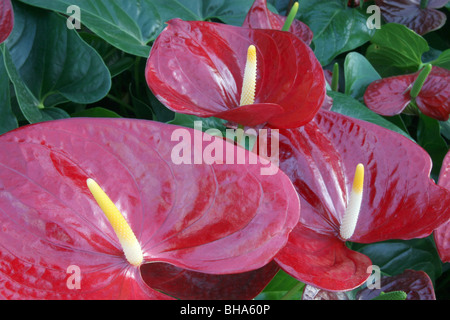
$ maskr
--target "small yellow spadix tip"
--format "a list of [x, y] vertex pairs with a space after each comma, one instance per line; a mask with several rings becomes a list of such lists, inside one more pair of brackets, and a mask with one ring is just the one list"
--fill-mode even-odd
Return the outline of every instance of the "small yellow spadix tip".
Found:
[[128, 262], [135, 266], [139, 266], [143, 260], [143, 256], [141, 247], [131, 228], [123, 216], [115, 205], [100, 187], [95, 180], [89, 178], [86, 182], [89, 189], [113, 228], [118, 238]]
[[251, 63], [256, 63], [256, 47], [254, 45], [250, 45], [247, 52], [247, 61], [249, 61]]
[[353, 183], [352, 190], [350, 194], [349, 199], [346, 210], [343, 217], [340, 228], [340, 235], [342, 239], [346, 240], [350, 238], [353, 234], [355, 230], [361, 207], [362, 201], [363, 192], [364, 176], [364, 167], [362, 164], [358, 164], [356, 168]]
[[253, 104], [255, 99], [256, 82], [257, 70], [257, 61], [256, 48], [254, 45], [250, 45], [247, 52], [247, 59], [244, 72], [243, 83], [240, 104], [241, 106], [246, 105]]
[[355, 192], [362, 193], [363, 189], [364, 177], [364, 167], [362, 164], [358, 164], [356, 168], [355, 173], [352, 190]]

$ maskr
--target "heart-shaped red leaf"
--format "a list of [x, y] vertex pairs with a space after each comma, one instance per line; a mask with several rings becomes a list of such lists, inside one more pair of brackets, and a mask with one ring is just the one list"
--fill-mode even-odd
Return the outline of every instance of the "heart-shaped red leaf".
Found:
[[427, 1], [427, 8], [421, 8], [421, 0], [375, 0], [376, 5], [380, 7], [382, 15], [386, 22], [403, 24], [417, 33], [421, 35], [440, 28], [446, 23], [446, 14], [436, 9], [444, 6], [449, 0], [431, 0]]
[[[267, 0], [255, 0], [247, 15], [243, 24], [244, 27], [252, 28], [257, 29], [268, 29], [281, 30], [283, 27], [286, 20], [286, 16], [279, 15], [272, 12], [268, 9], [267, 4]], [[294, 19], [290, 27], [289, 31], [295, 35], [307, 44], [309, 45], [311, 42], [313, 37], [313, 33], [307, 25], [300, 21], [296, 19]]]
[[14, 23], [14, 17], [12, 5], [10, 0], [1, 0], [0, 3], [0, 43], [4, 42], [8, 37], [12, 31]]
[[[314, 286], [328, 290], [349, 290], [369, 276], [366, 271], [371, 261], [367, 258], [359, 257], [357, 253], [350, 254], [339, 235], [339, 231], [352, 187], [354, 171], [359, 162], [365, 166], [364, 188], [361, 208], [355, 231], [349, 240], [362, 243], [369, 243], [393, 239], [408, 239], [428, 236], [437, 227], [450, 218], [450, 192], [438, 186], [430, 179], [431, 159], [425, 151], [412, 141], [396, 133], [373, 124], [351, 118], [329, 111], [321, 110], [314, 120], [301, 128], [280, 131], [280, 167], [292, 180], [302, 202], [302, 213], [299, 223], [290, 236], [288, 243], [277, 256], [276, 260], [285, 271]], [[321, 264], [331, 266], [336, 259], [336, 271], [332, 268], [319, 277], [316, 266]], [[305, 238], [318, 238], [316, 242], [307, 242]]]
[[[443, 262], [450, 262], [450, 221], [445, 223], [437, 229], [434, 233], [434, 237], [435, 241], [438, 251], [440, 257]], [[449, 151], [444, 159], [439, 177], [438, 184], [446, 189], [450, 190], [450, 153]]]
[[[208, 22], [185, 22], [177, 18], [168, 22], [168, 27], [159, 35], [152, 48], [146, 67], [146, 77], [148, 85], [158, 99], [167, 107], [176, 112], [196, 115], [201, 117], [220, 116], [224, 119], [244, 125], [254, 126], [255, 122], [266, 123], [272, 127], [289, 128], [301, 126], [311, 120], [320, 108], [325, 97], [325, 81], [322, 69], [312, 51], [306, 44], [291, 33], [274, 30], [252, 29]], [[257, 52], [257, 72], [255, 100], [253, 105], [239, 106], [248, 48], [254, 44]], [[240, 108], [245, 108], [246, 112], [241, 112]]]
[[[389, 77], [372, 82], [368, 87], [364, 95], [364, 101], [368, 108], [377, 113], [382, 115], [389, 116], [400, 114], [409, 104], [412, 100], [410, 93], [412, 87], [420, 72], [420, 71], [413, 74]], [[415, 102], [420, 111], [426, 115], [441, 121], [448, 120], [450, 113], [450, 71], [436, 66], [433, 66], [431, 71], [421, 89], [419, 95], [415, 98]]]
[[[221, 274], [240, 273], [264, 267], [285, 244], [289, 233], [298, 221], [299, 213], [298, 197], [290, 181], [281, 170], [270, 176], [261, 175], [262, 161], [256, 164], [182, 164], [175, 164], [173, 160], [175, 147], [181, 143], [190, 148], [192, 161], [209, 147], [210, 143], [222, 143], [224, 150], [231, 147], [220, 138], [213, 138], [199, 131], [150, 121], [123, 119], [67, 119], [22, 127], [0, 137], [0, 220], [2, 227], [0, 253], [2, 261], [0, 269], [0, 296], [7, 298], [93, 299], [142, 298], [158, 299], [167, 297], [149, 287], [142, 279], [139, 268], [128, 263], [113, 229], [86, 186], [87, 177], [96, 180], [123, 214], [141, 245], [145, 263], [165, 262], [190, 271]], [[72, 264], [80, 269], [81, 281], [79, 289], [69, 288], [70, 275], [67, 270]], [[172, 139], [174, 132], [185, 137], [183, 141]]]

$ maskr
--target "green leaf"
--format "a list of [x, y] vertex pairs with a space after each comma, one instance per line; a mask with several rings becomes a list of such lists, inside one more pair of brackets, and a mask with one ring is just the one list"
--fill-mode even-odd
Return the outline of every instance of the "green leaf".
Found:
[[6, 42], [6, 47], [4, 51], [5, 63], [9, 76], [14, 85], [18, 102], [25, 117], [30, 123], [59, 118], [68, 117], [67, 113], [60, 109], [50, 108], [67, 101], [84, 104], [98, 101], [106, 95], [111, 85], [111, 76], [99, 54], [82, 40], [76, 31], [68, 29], [64, 18], [57, 14], [23, 5], [24, 4], [14, 2], [15, 24], [14, 30]]
[[79, 32], [80, 35], [84, 41], [92, 47], [99, 53], [110, 72], [112, 78], [131, 68], [135, 62], [135, 58], [116, 48], [108, 43], [98, 36], [94, 34], [85, 32]]
[[72, 5], [80, 7], [80, 20], [83, 25], [112, 45], [125, 52], [138, 56], [148, 58], [151, 47], [149, 45], [165, 27], [168, 20], [175, 18], [186, 20], [203, 20], [218, 19], [229, 24], [241, 25], [248, 11], [252, 4], [253, 0], [174, 0], [119, 0], [115, 1], [93, 0], [19, 0], [25, 3], [35, 6], [51, 10], [70, 16], [72, 12], [67, 13], [67, 8]]
[[[18, 127], [18, 122], [13, 112], [11, 107], [9, 85], [10, 83], [3, 60], [3, 56], [0, 54], [0, 134], [2, 134], [12, 130]], [[0, 44], [0, 48], [4, 48], [4, 44]]]
[[191, 11], [197, 16], [197, 20], [219, 20], [227, 24], [239, 26], [242, 25], [247, 14], [254, 1], [255, 0], [179, 0], [180, 3]]
[[410, 29], [403, 25], [394, 23], [389, 23], [384, 25], [376, 31], [371, 41], [373, 43], [367, 48], [366, 57], [377, 70], [384, 77], [396, 74], [401, 70], [403, 73], [414, 72], [420, 69], [422, 65], [422, 56], [429, 48], [427, 41], [422, 37]]
[[133, 1], [127, 0], [109, 1], [87, 0], [20, 0], [23, 2], [35, 6], [55, 11], [64, 14], [70, 15], [71, 12], [67, 13], [67, 8], [72, 5], [77, 5], [80, 9], [80, 19], [82, 24], [114, 46], [126, 52], [143, 57], [148, 57], [151, 48], [146, 44], [154, 39], [163, 27], [163, 22], [152, 1]]
[[356, 52], [352, 52], [346, 55], [344, 66], [345, 88], [345, 94], [346, 94], [358, 100], [363, 100], [364, 93], [368, 85], [372, 82], [381, 78], [380, 76], [367, 59], [362, 55]]
[[440, 134], [441, 132], [440, 124], [438, 120], [429, 117], [423, 114], [420, 114], [419, 119], [417, 130], [417, 140], [418, 144], [428, 152], [433, 162], [432, 175], [437, 180], [443, 160], [448, 150], [447, 144]]
[[379, 115], [373, 112], [360, 102], [349, 96], [338, 92], [328, 91], [327, 93], [333, 100], [333, 105], [331, 110], [342, 114], [347, 116], [366, 121], [379, 125], [383, 127], [401, 134], [410, 139], [412, 138], [409, 135], [391, 122], [385, 119]]
[[216, 129], [220, 130], [223, 134], [224, 137], [226, 128], [224, 125], [227, 121], [214, 117], [202, 118], [192, 115], [183, 114], [179, 113], [175, 113], [174, 119], [166, 123], [192, 128], [194, 128], [194, 121], [201, 121], [202, 126], [202, 130], [205, 131], [209, 129]]
[[23, 115], [28, 122], [33, 123], [71, 117], [64, 111], [56, 108], [41, 109], [41, 102], [37, 99], [26, 85], [19, 74], [15, 66], [8, 49], [4, 46], [2, 49], [5, 66], [9, 77], [14, 86], [15, 91], [18, 104]]
[[392, 276], [400, 274], [404, 272], [404, 270], [409, 269], [426, 272], [433, 281], [442, 274], [442, 264], [436, 250], [431, 236], [423, 239], [403, 240], [392, 240], [369, 244], [352, 244], [352, 249], [356, 250], [368, 256], [371, 260], [373, 264], [379, 266], [380, 270], [383, 274]]
[[441, 130], [441, 134], [447, 139], [450, 140], [450, 119], [446, 121], [442, 121], [438, 123], [440, 123]]
[[331, 1], [299, 1], [300, 20], [307, 24], [314, 33], [313, 41], [314, 47], [314, 52], [317, 58], [323, 66], [329, 64], [337, 55], [354, 49], [369, 41], [375, 33], [375, 29], [369, 29], [366, 24], [367, 16], [358, 10], [347, 7], [347, 1], [335, 0]]
[[450, 49], [446, 49], [448, 50], [443, 51], [436, 60], [431, 61], [430, 64], [444, 68], [450, 70]]

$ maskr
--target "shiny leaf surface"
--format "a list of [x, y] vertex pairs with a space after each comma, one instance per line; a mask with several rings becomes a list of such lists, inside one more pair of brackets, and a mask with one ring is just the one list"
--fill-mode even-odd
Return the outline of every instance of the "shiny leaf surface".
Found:
[[[13, 299], [23, 298], [48, 299], [100, 299], [165, 298], [162, 294], [152, 289], [142, 281], [139, 268], [130, 265], [125, 258], [117, 238], [106, 218], [87, 188], [85, 179], [92, 178], [98, 182], [122, 213], [141, 244], [145, 263], [164, 262], [180, 268], [203, 273], [225, 274], [246, 272], [264, 267], [285, 244], [289, 233], [298, 221], [299, 213], [298, 197], [289, 179], [279, 170], [275, 175], [265, 176], [260, 174], [261, 164], [173, 164], [172, 149], [178, 144], [170, 139], [175, 129], [180, 129], [183, 134], [194, 136], [194, 130], [150, 121], [123, 119], [95, 119], [91, 118], [54, 121], [23, 127], [0, 136], [0, 220], [2, 227], [0, 253], [2, 264], [0, 269], [1, 297]], [[71, 290], [67, 284], [70, 279], [67, 269], [73, 265], [79, 267], [82, 276], [79, 290]], [[186, 144], [193, 149], [192, 158], [209, 146], [186, 140]], [[195, 136], [206, 139], [204, 134], [198, 131]], [[223, 143], [221, 138], [212, 139]]]
[[68, 14], [67, 8], [72, 5], [79, 6], [82, 24], [114, 46], [123, 51], [141, 57], [148, 57], [151, 48], [150, 43], [155, 40], [159, 33], [164, 29], [166, 21], [176, 17], [187, 20], [201, 20], [218, 19], [229, 24], [240, 25], [252, 3], [252, 0], [122, 0], [114, 1], [92, 0], [19, 0], [31, 5], [56, 11], [62, 14]]
[[376, 31], [367, 27], [366, 22], [368, 17], [363, 13], [356, 9], [351, 9], [347, 7], [347, 2], [339, 0], [317, 1], [307, 1], [303, 0], [299, 2], [299, 8], [300, 20], [304, 22], [312, 31], [314, 36], [312, 42], [314, 48], [314, 52], [317, 58], [323, 66], [329, 65], [334, 58], [340, 54], [354, 49], [368, 42]]
[[425, 39], [405, 26], [397, 23], [389, 23], [381, 26], [381, 28], [376, 30], [373, 36], [370, 40], [372, 44], [367, 48], [366, 57], [382, 77], [403, 74], [409, 72], [416, 72], [420, 67], [422, 63], [422, 55], [429, 50], [429, 45]]
[[[68, 29], [64, 18], [55, 13], [27, 6], [19, 2], [14, 2], [15, 16], [15, 28], [5, 43], [6, 47], [4, 51], [5, 65], [11, 81], [13, 82], [20, 108], [25, 118], [31, 123], [69, 117], [66, 111], [55, 106], [68, 101], [80, 103], [93, 103], [103, 98], [108, 92], [111, 87], [111, 76], [103, 61], [97, 52], [82, 40], [76, 31]], [[42, 63], [47, 60], [52, 63]], [[55, 51], [55, 46], [60, 49]]]

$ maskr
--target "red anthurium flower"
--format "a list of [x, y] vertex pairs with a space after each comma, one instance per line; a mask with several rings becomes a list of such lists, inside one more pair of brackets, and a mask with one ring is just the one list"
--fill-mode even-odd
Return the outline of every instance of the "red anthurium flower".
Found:
[[[368, 108], [377, 113], [382, 115], [389, 116], [400, 114], [410, 104], [413, 99], [411, 98], [410, 91], [420, 72], [420, 71], [413, 74], [403, 75], [390, 77], [374, 81], [368, 87], [364, 95], [364, 101]], [[450, 71], [446, 69], [435, 66], [433, 66], [429, 74], [418, 95], [415, 99], [415, 103], [421, 112], [426, 115], [441, 121], [445, 121], [449, 119], [450, 109]]]
[[267, 123], [270, 127], [289, 128], [301, 126], [311, 120], [320, 108], [324, 99], [326, 88], [322, 68], [309, 47], [292, 33], [275, 30], [252, 29], [208, 22], [187, 22], [177, 19], [168, 22], [168, 26], [163, 30], [153, 45], [146, 67], [146, 77], [148, 85], [158, 99], [166, 106], [176, 112], [191, 114], [201, 117], [213, 116], [246, 126], [254, 126]]
[[[299, 213], [298, 197], [290, 181], [280, 170], [273, 175], [260, 175], [258, 164], [175, 164], [173, 158], [174, 146], [180, 144], [172, 141], [173, 134], [178, 127], [182, 133], [227, 146], [224, 141], [190, 129], [149, 121], [125, 119], [69, 119], [26, 126], [0, 136], [0, 238], [0, 297], [10, 299], [164, 299], [171, 298], [156, 289], [166, 288], [170, 296], [177, 297], [176, 281], [167, 286], [161, 285], [162, 278], [170, 279], [170, 275], [152, 275], [153, 266], [147, 264], [158, 263], [157, 269], [169, 272], [187, 270], [180, 284], [180, 296], [197, 295], [199, 282], [227, 280], [228, 275], [239, 281], [249, 281], [261, 290], [274, 275], [273, 256], [285, 245], [289, 233], [298, 221]], [[242, 291], [222, 285], [224, 290], [222, 298], [245, 297], [257, 293], [242, 285]], [[197, 152], [205, 152], [210, 147], [191, 140], [183, 140], [184, 145], [192, 148], [194, 157]], [[220, 293], [214, 293], [211, 297], [218, 298]], [[196, 282], [189, 288], [189, 281]]]
[[0, 43], [4, 42], [12, 31], [14, 23], [14, 17], [12, 5], [10, 0], [1, 0], [0, 3]]
[[446, 23], [446, 14], [436, 9], [443, 7], [449, 0], [428, 0], [426, 6], [422, 7], [422, 0], [375, 0], [375, 4], [380, 7], [382, 15], [386, 22], [403, 24], [417, 33], [421, 35], [440, 28]]
[[[434, 237], [435, 241], [438, 251], [440, 257], [443, 262], [450, 262], [450, 222], [447, 222], [438, 228], [434, 233]], [[446, 189], [450, 190], [450, 153], [449, 151], [444, 159], [439, 177], [438, 184]]]
[[[246, 17], [243, 26], [246, 27], [256, 29], [268, 29], [281, 30], [283, 27], [286, 20], [286, 16], [279, 15], [272, 12], [268, 9], [267, 4], [267, 0], [255, 0]], [[313, 37], [313, 33], [307, 25], [297, 19], [294, 19], [288, 31], [295, 35], [309, 45], [311, 42]]]
[[367, 256], [349, 249], [346, 245], [346, 241], [369, 243], [393, 239], [408, 239], [428, 236], [437, 227], [450, 217], [450, 192], [434, 183], [430, 178], [431, 160], [427, 153], [412, 141], [396, 133], [373, 124], [351, 118], [329, 111], [321, 110], [313, 121], [298, 129], [280, 130], [280, 167], [292, 180], [300, 197], [302, 212], [299, 223], [290, 235], [288, 243], [275, 258], [283, 270], [307, 284], [330, 291], [343, 291], [352, 289], [364, 283], [370, 274], [371, 261]]

